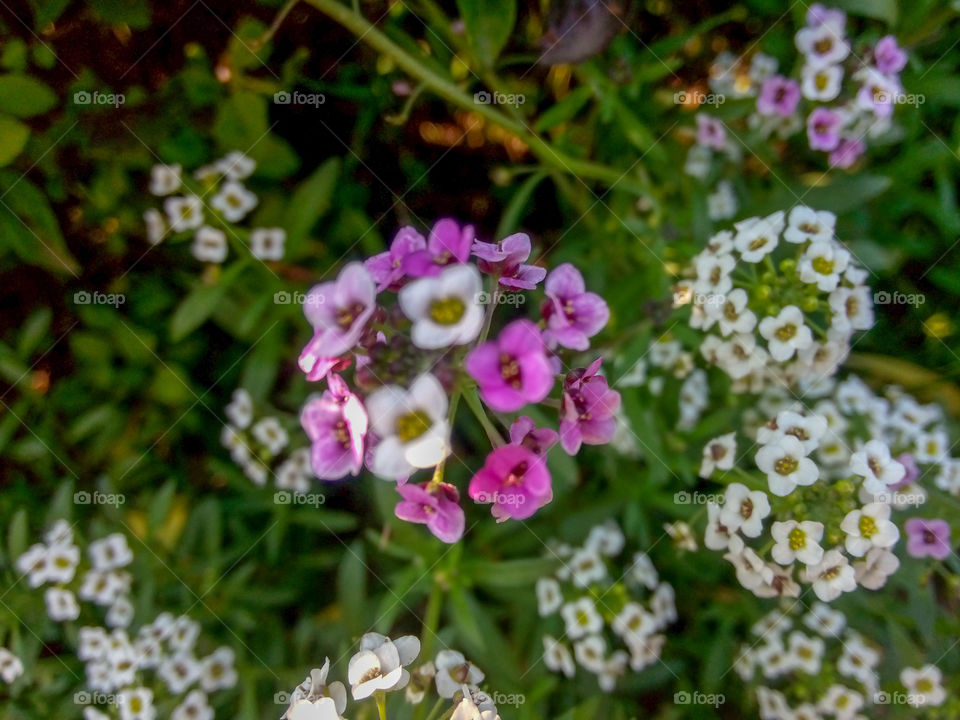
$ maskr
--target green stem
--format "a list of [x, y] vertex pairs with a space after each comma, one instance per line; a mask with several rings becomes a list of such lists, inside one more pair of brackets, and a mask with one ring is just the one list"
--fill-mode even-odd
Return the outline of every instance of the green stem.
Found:
[[255, 50], [260, 49], [270, 41], [284, 21], [291, 10], [298, 4], [300, 0], [289, 0], [281, 9], [275, 17], [270, 26], [263, 35], [251, 43], [251, 48]]
[[500, 447], [504, 445], [505, 441], [484, 411], [482, 404], [475, 388], [471, 388], [464, 393], [464, 398], [475, 416], [481, 424], [494, 447]]
[[375, 696], [378, 713], [380, 720], [387, 720], [386, 707], [386, 695], [382, 692], [378, 692]]
[[438, 698], [436, 702], [432, 708], [427, 716], [427, 720], [434, 720], [441, 709], [445, 705], [450, 701], [444, 698]]

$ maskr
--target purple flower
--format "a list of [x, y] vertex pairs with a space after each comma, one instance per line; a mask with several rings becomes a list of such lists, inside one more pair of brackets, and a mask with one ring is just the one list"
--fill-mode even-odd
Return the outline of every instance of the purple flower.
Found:
[[304, 305], [304, 314], [314, 329], [314, 336], [301, 352], [299, 366], [311, 381], [319, 380], [333, 370], [343, 368], [350, 363], [340, 358], [357, 344], [375, 307], [377, 291], [373, 279], [365, 267], [358, 261], [345, 266], [335, 281], [319, 284], [310, 289]]
[[905, 67], [907, 60], [907, 55], [898, 45], [896, 38], [892, 35], [888, 35], [881, 39], [874, 48], [874, 59], [877, 69], [886, 74], [894, 74], [898, 73]]
[[581, 368], [570, 372], [565, 379], [560, 414], [560, 444], [569, 455], [577, 455], [582, 444], [595, 445], [606, 444], [613, 438], [616, 428], [615, 414], [620, 405], [621, 398], [619, 393], [610, 389], [606, 378], [597, 374], [603, 359], [599, 358], [586, 369]]
[[942, 560], [951, 554], [950, 536], [950, 526], [946, 521], [939, 519], [932, 519], [910, 518], [905, 524], [905, 529], [908, 535], [907, 551], [912, 557], [919, 558], [927, 556]]
[[559, 436], [557, 432], [548, 428], [536, 428], [533, 420], [526, 416], [521, 416], [514, 421], [509, 430], [511, 444], [524, 447], [541, 456], [545, 455], [548, 449], [558, 442]]
[[545, 458], [522, 446], [510, 444], [495, 449], [487, 456], [484, 467], [475, 474], [469, 483], [469, 496], [479, 503], [493, 503], [492, 514], [499, 522], [508, 518], [523, 519], [530, 517], [541, 507], [553, 499], [551, 480]]
[[712, 148], [718, 151], [723, 151], [726, 144], [726, 129], [722, 122], [705, 114], [701, 113], [696, 116], [697, 130], [697, 144], [704, 147]]
[[393, 240], [388, 251], [376, 255], [366, 260], [364, 265], [378, 284], [378, 291], [382, 291], [388, 288], [396, 289], [405, 275], [403, 265], [405, 259], [412, 253], [425, 250], [427, 246], [426, 241], [420, 233], [410, 226], [406, 226], [399, 230]]
[[308, 401], [301, 413], [300, 422], [311, 442], [311, 464], [314, 474], [321, 480], [338, 480], [348, 474], [357, 475], [362, 467], [364, 455], [363, 447], [368, 425], [368, 417], [362, 402], [350, 390], [338, 375], [330, 374], [328, 378], [329, 388], [320, 396]]
[[899, 490], [910, 485], [917, 480], [920, 474], [920, 470], [912, 454], [908, 453], [903, 453], [895, 459], [904, 467], [906, 471], [903, 479], [899, 482], [888, 486], [890, 490], [895, 491]]
[[529, 320], [521, 319], [512, 322], [505, 327], [496, 341], [487, 342], [473, 349], [466, 357], [465, 368], [478, 383], [480, 395], [486, 404], [493, 409], [502, 412], [515, 411], [527, 404], [540, 402], [549, 394], [554, 382], [552, 367], [546, 353], [546, 347], [537, 326]]
[[839, 133], [843, 125], [843, 119], [842, 115], [825, 107], [818, 107], [811, 112], [807, 122], [807, 133], [811, 149], [829, 151], [835, 150], [840, 143], [841, 139]]
[[498, 243], [475, 241], [472, 246], [472, 253], [480, 259], [478, 265], [484, 273], [499, 275], [499, 284], [512, 289], [535, 289], [538, 283], [542, 281], [546, 275], [546, 269], [534, 265], [524, 264], [531, 254], [531, 242], [529, 236], [523, 233], [516, 233], [505, 238]]
[[811, 27], [817, 27], [823, 24], [828, 23], [836, 25], [842, 28], [845, 25], [846, 19], [845, 13], [841, 10], [826, 7], [820, 3], [814, 3], [808, 9], [806, 17], [807, 25]]
[[847, 168], [853, 165], [866, 150], [866, 146], [862, 141], [855, 139], [841, 139], [840, 143], [834, 151], [830, 153], [829, 160], [830, 167]]
[[395, 507], [395, 515], [402, 520], [425, 525], [437, 538], [446, 543], [454, 543], [462, 537], [465, 526], [465, 514], [458, 501], [459, 497], [457, 489], [453, 485], [442, 483], [434, 485], [430, 481], [419, 484], [401, 484], [396, 488], [403, 498]]
[[455, 263], [465, 263], [469, 259], [471, 247], [475, 237], [473, 226], [462, 227], [453, 219], [441, 219], [436, 222], [430, 232], [426, 248], [414, 251], [406, 255], [402, 262], [403, 272], [412, 277], [432, 277], [438, 275], [445, 266]]
[[564, 347], [581, 351], [589, 348], [589, 338], [597, 334], [606, 324], [609, 318], [609, 310], [604, 300], [597, 294], [585, 291], [585, 284], [581, 274], [572, 264], [564, 263], [553, 270], [546, 278], [545, 289], [548, 299], [542, 309], [542, 314], [547, 323], [547, 328], [544, 332], [544, 340], [552, 347], [558, 344]]
[[785, 117], [791, 116], [796, 109], [801, 97], [801, 92], [799, 84], [792, 80], [780, 75], [773, 75], [765, 80], [757, 100], [757, 111], [763, 115], [778, 115]]
[[886, 118], [892, 115], [899, 97], [902, 95], [902, 87], [897, 79], [886, 75], [873, 68], [867, 68], [861, 73], [856, 76], [864, 82], [856, 95], [856, 103], [857, 107], [873, 112], [878, 118]]

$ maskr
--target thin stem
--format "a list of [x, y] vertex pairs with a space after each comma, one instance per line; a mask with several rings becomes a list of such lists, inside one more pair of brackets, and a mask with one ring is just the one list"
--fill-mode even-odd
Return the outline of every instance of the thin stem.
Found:
[[434, 720], [441, 709], [449, 701], [444, 698], [438, 698], [434, 705], [431, 709], [428, 715], [426, 720]]
[[258, 49], [266, 45], [274, 36], [288, 15], [292, 10], [301, 0], [289, 0], [280, 10], [265, 33], [254, 41], [251, 45], [253, 49]]
[[486, 414], [484, 410], [478, 394], [474, 387], [464, 392], [464, 397], [468, 406], [481, 424], [494, 447], [502, 447], [505, 443], [503, 438]]
[[387, 720], [386, 707], [386, 695], [382, 692], [378, 692], [375, 697], [376, 697], [376, 703], [380, 720]]

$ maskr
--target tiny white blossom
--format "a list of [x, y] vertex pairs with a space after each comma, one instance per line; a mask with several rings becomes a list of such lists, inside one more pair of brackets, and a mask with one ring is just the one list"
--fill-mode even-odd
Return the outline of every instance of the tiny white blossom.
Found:
[[250, 247], [252, 255], [262, 260], [281, 260], [284, 255], [284, 247], [287, 233], [281, 228], [256, 228], [251, 231], [250, 238]]
[[839, 549], [834, 548], [825, 552], [821, 561], [816, 565], [806, 567], [801, 574], [801, 579], [805, 582], [811, 582], [815, 593], [819, 599], [825, 602], [829, 602], [835, 599], [844, 592], [850, 592], [856, 589], [857, 585], [854, 571], [848, 560]]
[[0, 676], [6, 684], [11, 684], [19, 677], [23, 674], [24, 669], [21, 660], [10, 651], [4, 647], [0, 647]]
[[224, 411], [230, 422], [238, 428], [243, 429], [247, 428], [252, 420], [253, 410], [252, 400], [248, 392], [242, 388], [238, 388], [233, 392], [231, 402], [227, 405]]
[[413, 344], [419, 348], [431, 350], [470, 343], [479, 335], [483, 321], [484, 311], [478, 300], [482, 290], [482, 281], [479, 273], [473, 265], [455, 264], [445, 268], [437, 277], [425, 277], [414, 280], [401, 289], [398, 295], [399, 304], [403, 312], [413, 323], [410, 333]]
[[840, 527], [846, 535], [845, 546], [847, 552], [856, 557], [862, 557], [872, 548], [891, 548], [899, 538], [899, 531], [896, 525], [889, 520], [891, 509], [888, 504], [874, 502], [863, 506], [862, 508], [850, 511], [844, 518]]
[[181, 185], [181, 178], [182, 168], [180, 164], [169, 165], [157, 164], [152, 167], [149, 188], [150, 193], [157, 196], [163, 196], [168, 195], [178, 190]]
[[213, 209], [218, 210], [228, 222], [235, 223], [241, 220], [256, 206], [258, 201], [256, 195], [243, 186], [239, 181], [227, 180], [220, 188], [219, 192], [211, 198], [210, 205]]
[[463, 684], [476, 685], [484, 679], [485, 675], [480, 669], [466, 659], [464, 655], [458, 651], [452, 650], [442, 650], [438, 654], [434, 663], [436, 673], [435, 680], [438, 695], [443, 698], [451, 698]]
[[275, 417], [264, 417], [252, 426], [251, 435], [273, 455], [276, 455], [286, 447], [289, 441], [289, 437], [286, 431]]
[[771, 492], [780, 497], [788, 495], [798, 486], [807, 486], [817, 481], [819, 474], [818, 466], [808, 457], [802, 444], [795, 436], [785, 436], [768, 445], [765, 445], [758, 450], [755, 459], [758, 468], [766, 474]]
[[575, 673], [575, 666], [573, 657], [568, 647], [549, 635], [543, 635], [544, 655], [544, 662], [548, 669], [555, 672], [559, 672], [569, 678], [573, 677]]
[[892, 458], [889, 446], [880, 440], [873, 439], [867, 442], [862, 449], [852, 455], [850, 459], [850, 468], [851, 472], [864, 478], [863, 487], [870, 493], [878, 495], [887, 491], [889, 486], [901, 482], [906, 472], [906, 468], [898, 461]]
[[771, 527], [771, 535], [775, 542], [771, 550], [771, 554], [774, 560], [782, 565], [788, 565], [798, 560], [809, 566], [820, 563], [824, 555], [824, 550], [820, 544], [824, 530], [823, 523], [811, 521], [798, 522], [794, 520], [779, 522], [774, 522]]
[[226, 259], [228, 252], [228, 246], [226, 237], [223, 231], [209, 226], [203, 226], [195, 233], [193, 242], [191, 246], [191, 252], [196, 259], [202, 262], [221, 263]]
[[810, 328], [805, 325], [802, 311], [796, 305], [790, 305], [781, 309], [780, 313], [775, 317], [769, 316], [760, 321], [759, 326], [760, 335], [767, 340], [769, 353], [775, 360], [782, 362], [790, 359], [796, 351], [804, 349], [813, 343], [813, 337]]
[[912, 698], [913, 702], [908, 701], [913, 707], [932, 706], [938, 706], [943, 704], [947, 696], [942, 684], [942, 673], [937, 666], [929, 664], [919, 668], [906, 667], [900, 672], [900, 680], [908, 691], [908, 698]]
[[770, 504], [765, 492], [758, 490], [752, 491], [742, 483], [730, 483], [724, 495], [724, 502], [720, 515], [720, 522], [731, 531], [738, 531], [747, 537], [756, 538], [762, 533], [762, 520], [770, 514]]
[[74, 594], [68, 590], [52, 587], [45, 590], [45, 602], [48, 614], [51, 619], [55, 621], [70, 621], [75, 620], [79, 617], [80, 609]]
[[593, 599], [588, 596], [584, 596], [574, 602], [566, 604], [561, 608], [561, 616], [565, 623], [567, 636], [574, 640], [578, 639], [590, 634], [598, 632], [603, 628], [603, 620], [597, 611]]
[[557, 611], [563, 603], [563, 598], [559, 583], [552, 578], [541, 577], [537, 580], [536, 587], [536, 594], [538, 602], [538, 613], [542, 618]]
[[171, 231], [175, 233], [199, 228], [203, 223], [204, 219], [203, 204], [201, 199], [195, 195], [168, 197], [164, 202], [164, 207], [170, 226]]

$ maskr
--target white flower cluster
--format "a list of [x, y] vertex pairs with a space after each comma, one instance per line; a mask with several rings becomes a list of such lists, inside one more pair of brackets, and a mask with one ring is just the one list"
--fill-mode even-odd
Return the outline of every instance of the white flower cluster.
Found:
[[735, 223], [733, 231], [722, 231], [713, 236], [704, 250], [693, 258], [690, 273], [693, 277], [677, 284], [674, 293], [675, 305], [691, 305], [690, 326], [706, 334], [698, 350], [705, 361], [720, 368], [734, 380], [734, 391], [757, 391], [774, 382], [788, 384], [833, 375], [848, 354], [852, 335], [873, 325], [873, 301], [864, 270], [858, 267], [848, 251], [834, 238], [834, 214], [797, 205], [787, 214], [781, 211], [766, 217], [754, 217]]
[[[499, 720], [496, 705], [477, 685], [486, 677], [482, 671], [466, 659], [462, 653], [450, 649], [439, 651], [435, 661], [426, 662], [411, 673], [407, 669], [420, 654], [420, 640], [413, 636], [403, 636], [393, 640], [378, 633], [367, 633], [361, 638], [360, 649], [349, 661], [348, 680], [354, 702], [374, 698], [379, 704], [385, 702], [385, 694], [406, 688], [405, 700], [414, 705], [422, 702], [429, 688], [434, 684], [438, 698], [453, 700], [453, 706], [446, 716], [456, 720]], [[328, 657], [321, 668], [316, 669], [291, 693], [289, 706], [281, 720], [342, 720], [347, 704], [346, 688], [341, 681], [327, 682], [330, 665]]]
[[[551, 635], [544, 635], [544, 662], [549, 669], [569, 677], [575, 676], [577, 664], [594, 674], [602, 690], [610, 692], [619, 677], [629, 669], [637, 673], [659, 659], [665, 639], [663, 630], [677, 618], [672, 586], [659, 580], [658, 574], [649, 557], [643, 553], [634, 554], [625, 573], [620, 571], [618, 562], [625, 546], [625, 537], [615, 522], [609, 521], [592, 529], [582, 547], [574, 548], [563, 545], [553, 548], [564, 564], [553, 576], [539, 578], [535, 587], [540, 617], [559, 615], [563, 622], [563, 632], [559, 640]], [[608, 642], [623, 646], [608, 653]], [[573, 652], [563, 638], [572, 642]], [[643, 602], [644, 595], [649, 595], [648, 602]]]
[[[85, 665], [86, 689], [96, 694], [87, 696], [96, 703], [101, 698], [108, 704], [87, 706], [84, 710], [84, 720], [154, 720], [157, 712], [154, 702], [154, 681], [159, 678], [166, 687], [164, 693], [175, 696], [186, 695], [170, 714], [171, 720], [211, 720], [214, 716], [207, 694], [235, 686], [234, 652], [225, 645], [203, 658], [196, 658], [195, 647], [200, 631], [200, 625], [186, 616], [175, 617], [166, 611], [132, 634], [129, 630], [134, 614], [130, 600], [131, 574], [124, 569], [134, 557], [124, 535], [117, 533], [89, 543], [87, 550], [91, 566], [80, 581], [77, 571], [80, 564], [80, 549], [74, 542], [71, 525], [60, 519], [45, 536], [45, 542], [32, 545], [17, 561], [17, 567], [26, 577], [28, 585], [34, 588], [51, 583], [45, 595], [48, 615], [57, 622], [71, 622], [80, 619], [81, 609], [76, 597], [106, 609], [105, 626], [84, 626], [79, 628], [76, 655]], [[15, 678], [23, 669], [18, 659], [9, 660], [0, 652], [0, 667], [5, 671], [3, 677]]]
[[0, 646], [0, 677], [6, 684], [11, 684], [24, 673], [24, 669], [22, 661], [12, 652], [6, 648]]
[[289, 444], [289, 434], [276, 417], [270, 416], [255, 418], [253, 401], [249, 393], [242, 387], [233, 392], [231, 401], [224, 410], [227, 420], [221, 432], [221, 443], [229, 451], [233, 460], [250, 480], [258, 486], [264, 486], [271, 475], [276, 478], [276, 486], [280, 489], [299, 494], [308, 492], [312, 485], [312, 472], [310, 466], [309, 448], [303, 447], [289, 452], [284, 460], [277, 462]]
[[[182, 166], [157, 164], [152, 168], [149, 189], [154, 196], [165, 197], [162, 213], [154, 207], [143, 213], [149, 242], [156, 245], [168, 235], [193, 232], [192, 254], [199, 261], [218, 264], [228, 258], [228, 233], [248, 248], [254, 257], [266, 261], [283, 259], [286, 234], [282, 228], [266, 227], [247, 229], [238, 226], [258, 203], [257, 196], [243, 185], [243, 181], [252, 174], [256, 166], [255, 162], [244, 154], [234, 151], [213, 163], [195, 170], [192, 180], [183, 177]], [[209, 203], [203, 198], [211, 194]]]

